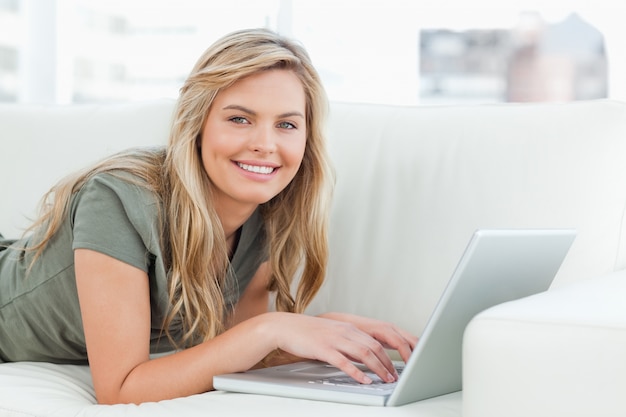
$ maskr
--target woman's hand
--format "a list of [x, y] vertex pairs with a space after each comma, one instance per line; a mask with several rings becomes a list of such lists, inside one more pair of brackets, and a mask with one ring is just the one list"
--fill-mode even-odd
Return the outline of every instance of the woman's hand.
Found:
[[272, 324], [268, 329], [276, 340], [275, 344], [277, 348], [295, 356], [323, 361], [340, 369], [359, 382], [366, 384], [372, 383], [370, 378], [352, 362], [362, 363], [384, 381], [393, 383], [398, 376], [385, 348], [401, 349], [401, 355], [407, 359], [417, 339], [383, 322], [349, 315], [327, 315], [323, 317], [313, 317], [300, 314], [284, 313], [269, 313], [273, 318], [267, 322]]
[[383, 321], [355, 315], [344, 313], [337, 313], [333, 312], [320, 315], [319, 317], [350, 323], [380, 342], [385, 348], [396, 350], [399, 354], [403, 361], [407, 362], [411, 354], [417, 343], [418, 338], [404, 330], [399, 328], [391, 323]]

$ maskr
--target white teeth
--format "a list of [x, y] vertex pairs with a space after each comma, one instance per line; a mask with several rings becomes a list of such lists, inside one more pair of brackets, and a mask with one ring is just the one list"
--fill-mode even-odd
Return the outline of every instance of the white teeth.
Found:
[[256, 173], [265, 174], [271, 174], [274, 170], [276, 168], [265, 166], [257, 166], [240, 163], [237, 163], [238, 166], [243, 169], [247, 171]]

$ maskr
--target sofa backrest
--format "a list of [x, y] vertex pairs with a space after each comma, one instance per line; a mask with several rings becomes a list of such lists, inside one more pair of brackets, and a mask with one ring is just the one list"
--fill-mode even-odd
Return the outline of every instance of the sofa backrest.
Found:
[[0, 104], [0, 171], [3, 177], [0, 201], [0, 232], [6, 237], [19, 237], [35, 214], [39, 202], [44, 193], [61, 178], [106, 156], [132, 146], [151, 146], [167, 143], [174, 100], [159, 100], [128, 104], [110, 105], [81, 105], [59, 106]]
[[626, 206], [626, 104], [612, 101], [594, 101], [563, 104], [519, 104], [428, 107], [400, 107], [377, 105], [333, 104], [329, 127], [329, 141], [337, 172], [337, 188], [331, 228], [331, 261], [328, 281], [311, 310], [341, 309], [393, 320], [421, 331], [474, 230], [480, 228], [576, 228], [578, 236], [553, 285], [594, 277], [626, 266], [624, 210]]
[[[626, 199], [626, 104], [612, 101], [596, 101], [564, 104], [484, 105], [428, 107], [401, 107], [380, 105], [332, 103], [328, 129], [329, 145], [337, 176], [330, 235], [331, 251], [328, 279], [310, 308], [311, 313], [332, 310], [347, 311], [387, 319], [420, 333], [475, 228], [577, 228], [579, 235], [555, 281], [556, 286], [626, 267], [626, 248], [623, 243]], [[26, 226], [42, 194], [62, 176], [101, 157], [128, 147], [166, 143], [174, 101], [163, 100], [120, 105], [42, 106], [0, 105], [0, 169], [3, 175], [0, 211], [0, 233], [13, 237]]]

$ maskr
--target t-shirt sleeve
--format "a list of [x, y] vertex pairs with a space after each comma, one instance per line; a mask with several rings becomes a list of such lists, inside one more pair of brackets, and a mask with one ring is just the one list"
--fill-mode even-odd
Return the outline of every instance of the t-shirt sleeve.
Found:
[[110, 177], [96, 176], [88, 181], [77, 194], [72, 204], [73, 238], [72, 246], [74, 250], [79, 248], [88, 249], [110, 256], [118, 260], [136, 267], [144, 271], [148, 272], [149, 253], [139, 233], [127, 213], [125, 204], [133, 203], [127, 200], [137, 199], [138, 195], [133, 195], [133, 186], [128, 186], [125, 190], [115, 186]]

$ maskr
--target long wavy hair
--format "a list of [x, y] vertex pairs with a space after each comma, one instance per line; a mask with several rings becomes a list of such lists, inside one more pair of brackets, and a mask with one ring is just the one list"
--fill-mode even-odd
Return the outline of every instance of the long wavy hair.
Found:
[[[302, 165], [291, 183], [276, 196], [260, 208], [264, 220], [269, 256], [270, 276], [267, 289], [275, 293], [275, 308], [279, 311], [302, 313], [319, 289], [325, 276], [328, 254], [327, 231], [333, 176], [325, 144], [324, 126], [327, 112], [327, 99], [319, 77], [305, 49], [298, 43], [264, 29], [236, 31], [220, 39], [207, 49], [198, 61], [180, 91], [168, 144], [164, 152], [134, 150], [116, 155], [95, 166], [70, 176], [55, 186], [45, 197], [41, 216], [31, 229], [39, 232], [40, 239], [34, 248], [39, 254], [58, 229], [67, 212], [71, 196], [91, 177], [100, 172], [120, 170], [131, 172], [141, 179], [140, 183], [158, 194], [163, 201], [162, 224], [162, 239], [169, 276], [169, 293], [170, 309], [162, 327], [171, 339], [169, 328], [175, 323], [182, 322], [183, 331], [182, 340], [171, 340], [179, 347], [188, 346], [214, 337], [225, 329], [229, 310], [222, 292], [227, 287], [229, 260], [224, 231], [211, 201], [214, 187], [203, 166], [198, 146], [203, 125], [217, 94], [242, 78], [271, 69], [287, 69], [297, 74], [305, 91], [307, 140]], [[292, 292], [292, 282], [298, 274], [300, 279], [296, 288]]]

